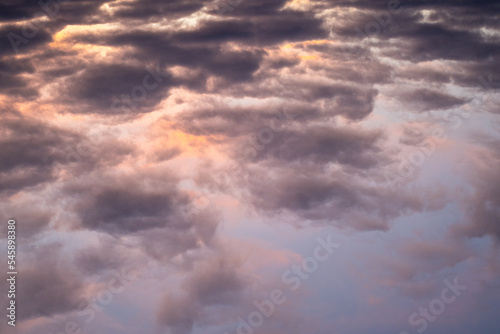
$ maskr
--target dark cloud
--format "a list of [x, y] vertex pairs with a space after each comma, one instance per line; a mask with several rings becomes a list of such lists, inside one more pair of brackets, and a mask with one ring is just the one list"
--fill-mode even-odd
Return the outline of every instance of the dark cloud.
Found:
[[402, 101], [407, 103], [419, 111], [424, 111], [439, 110], [448, 109], [462, 105], [466, 103], [467, 99], [463, 98], [459, 98], [448, 94], [428, 89], [421, 89], [410, 92], [404, 93], [403, 92], [401, 97]]
[[429, 82], [441, 84], [450, 83], [452, 79], [453, 74], [448, 71], [444, 69], [436, 68], [426, 68], [423, 66], [413, 65], [415, 66], [401, 67], [396, 69], [398, 77], [410, 80], [425, 82]]
[[81, 278], [76, 271], [61, 255], [62, 245], [58, 244], [52, 244], [50, 245], [37, 247], [31, 250], [30, 256], [23, 256], [24, 261], [20, 261], [20, 270], [24, 274], [19, 276], [18, 287], [18, 297], [16, 302], [23, 306], [18, 309], [18, 315], [20, 319], [28, 319], [42, 316], [47, 317], [75, 310], [83, 300], [84, 291], [85, 287]]
[[32, 98], [37, 96], [38, 92], [34, 89], [29, 87], [30, 83], [28, 79], [22, 77], [25, 74], [31, 74], [35, 72], [34, 68], [31, 61], [27, 59], [17, 59], [9, 57], [5, 57], [4, 60], [0, 59], [0, 92], [7, 95], [26, 98]]
[[184, 32], [180, 32], [173, 35], [173, 40], [179, 43], [191, 43], [196, 42], [204, 44], [209, 43], [217, 43], [233, 41], [239, 41], [248, 43], [252, 45], [262, 46], [279, 43], [306, 40], [327, 38], [327, 31], [321, 27], [321, 21], [317, 19], [312, 15], [307, 13], [292, 11], [282, 11], [277, 15], [272, 17], [268, 16], [253, 18], [247, 18], [248, 12], [238, 19], [234, 19], [222, 21], [209, 21], [202, 24], [195, 30]]
[[11, 26], [5, 26], [0, 28], [0, 45], [0, 56], [13, 55], [17, 53], [25, 53], [39, 50], [42, 46], [52, 41], [52, 35], [47, 29], [41, 28], [36, 29], [36, 33], [32, 31], [25, 34], [21, 25]]
[[130, 260], [127, 256], [127, 249], [118, 243], [116, 239], [108, 235], [100, 234], [95, 245], [89, 245], [79, 250], [74, 256], [74, 264], [77, 269], [86, 276], [95, 276], [99, 277], [103, 272], [111, 270], [117, 270], [126, 267]]
[[332, 224], [344, 228], [350, 228], [356, 230], [388, 230], [393, 219], [408, 212], [423, 211], [426, 207], [425, 200], [418, 195], [403, 190], [397, 193], [393, 190], [378, 186], [370, 186], [359, 181], [360, 176], [353, 176], [350, 172], [334, 171], [330, 173], [312, 168], [294, 166], [294, 171], [284, 166], [269, 173], [263, 170], [252, 172], [249, 176], [248, 188], [249, 192], [247, 200], [251, 201], [258, 212], [274, 215], [291, 214], [300, 219], [300, 225], [316, 222], [328, 225]]
[[245, 17], [250, 16], [265, 16], [275, 14], [286, 4], [287, 0], [261, 0], [251, 1], [239, 0], [234, 2], [222, 1], [214, 1], [213, 4], [215, 5], [212, 13], [219, 13], [224, 16], [241, 16]]
[[52, 41], [53, 34], [62, 29], [67, 25], [85, 23], [99, 23], [95, 16], [100, 6], [109, 0], [102, 0], [93, 1], [81, 0], [62, 1], [52, 0], [44, 1], [32, 0], [26, 0], [22, 1], [15, 1], [2, 4], [0, 8], [0, 19], [13, 24], [0, 29], [0, 56], [4, 54], [26, 54]]
[[403, 128], [403, 133], [399, 140], [399, 142], [406, 145], [415, 146], [420, 145], [428, 138], [427, 135], [423, 129], [416, 126], [415, 126], [408, 125]]
[[0, 152], [0, 182], [2, 191], [15, 191], [44, 182], [50, 181], [55, 179], [54, 169], [58, 163], [67, 164], [66, 147], [77, 143], [79, 136], [73, 133], [58, 128], [37, 120], [24, 117], [16, 117], [12, 118], [4, 118], [1, 125], [2, 129], [0, 137], [0, 141], [2, 148]]
[[157, 227], [164, 227], [185, 229], [181, 223], [171, 219], [176, 215], [178, 208], [189, 204], [189, 198], [176, 190], [173, 182], [163, 181], [164, 188], [148, 189], [147, 180], [141, 181], [131, 179], [127, 182], [122, 182], [99, 180], [100, 186], [86, 196], [88, 185], [72, 186], [70, 190], [75, 194], [81, 193], [84, 197], [75, 205], [75, 211], [79, 213], [83, 227], [117, 233], [131, 233]]
[[199, 311], [196, 304], [192, 303], [188, 297], [179, 297], [171, 295], [166, 295], [157, 312], [157, 317], [160, 324], [169, 328], [172, 334], [187, 334], [191, 332]]
[[104, 232], [112, 236], [123, 235], [129, 235], [134, 237], [139, 247], [152, 257], [160, 261], [167, 261], [176, 255], [181, 254], [188, 250], [211, 245], [219, 220], [215, 211], [208, 208], [199, 208], [194, 204], [195, 198], [191, 195], [178, 189], [178, 179], [169, 173], [163, 172], [161, 176], [134, 174], [120, 177], [97, 173], [93, 176], [86, 176], [80, 181], [67, 183], [60, 196], [66, 196], [72, 199], [70, 208], [78, 217], [75, 227], [84, 229]]
[[168, 294], [164, 297], [158, 310], [157, 317], [159, 324], [167, 328], [173, 333], [185, 334], [190, 333], [193, 327], [197, 322], [206, 321], [210, 322], [214, 317], [212, 311], [225, 306], [229, 306], [238, 305], [245, 289], [248, 287], [248, 283], [242, 276], [244, 275], [239, 263], [233, 260], [231, 255], [226, 253], [226, 250], [219, 249], [204, 258], [202, 263], [198, 263], [194, 270], [190, 273], [183, 283], [181, 293], [176, 295]]
[[204, 305], [229, 304], [238, 300], [238, 297], [246, 285], [232, 262], [221, 258], [216, 258], [200, 267], [190, 278], [186, 285], [186, 289], [200, 302]]
[[[156, 72], [154, 77], [145, 67], [135, 67], [117, 64], [119, 65], [97, 65], [87, 70], [82, 74], [76, 77], [72, 77], [69, 85], [63, 93], [66, 100], [68, 96], [72, 96], [79, 101], [90, 105], [91, 111], [97, 113], [112, 114], [141, 112], [157, 104], [165, 95], [172, 84], [172, 80], [170, 76], [162, 71]], [[150, 71], [155, 73], [156, 69], [153, 67]]]
[[16, 201], [4, 199], [2, 204], [0, 206], [3, 212], [12, 214], [17, 221], [22, 222], [22, 224], [17, 226], [18, 234], [17, 239], [23, 242], [29, 242], [33, 238], [48, 230], [50, 224], [56, 212], [51, 208], [46, 207], [43, 202], [39, 200], [38, 201], [36, 196], [35, 198], [28, 199], [23, 201], [19, 200]]
[[149, 20], [155, 17], [162, 18], [168, 17], [170, 19], [178, 17], [187, 16], [201, 9], [206, 1], [200, 0], [171, 0], [167, 2], [160, 0], [147, 0], [145, 1], [136, 1], [117, 3], [111, 3], [110, 6], [114, 11], [113, 16], [114, 18], [139, 19], [145, 19]]
[[2, 191], [10, 193], [45, 182], [54, 181], [58, 178], [57, 173], [61, 168], [72, 168], [72, 172], [76, 174], [83, 173], [97, 166], [114, 165], [132, 151], [130, 146], [113, 138], [113, 134], [100, 132], [98, 136], [92, 135], [88, 136], [83, 134], [66, 130], [51, 124], [27, 117], [16, 116], [9, 118], [5, 117], [1, 126], [3, 130], [0, 136], [0, 142], [3, 148], [0, 154], [1, 159], [0, 168], [0, 181]]
[[[441, 26], [429, 24], [419, 26], [413, 31], [405, 33], [399, 33], [393, 38], [399, 38], [409, 42], [409, 47], [406, 51], [400, 54], [399, 58], [406, 59], [417, 62], [435, 59], [460, 60], [466, 61], [472, 59], [480, 61], [493, 57], [498, 57], [498, 45], [494, 43], [484, 42], [479, 34], [466, 31], [461, 31], [449, 30]], [[441, 46], [438, 48], [434, 47], [437, 45]], [[398, 56], [394, 54], [391, 56]]]
[[265, 147], [261, 155], [257, 155], [257, 159], [277, 159], [285, 163], [293, 164], [303, 162], [319, 164], [336, 163], [343, 165], [351, 166], [366, 170], [377, 165], [380, 159], [378, 155], [381, 151], [377, 144], [381, 138], [381, 132], [369, 132], [355, 131], [348, 129], [325, 127], [311, 127], [299, 132], [281, 132], [275, 136], [274, 140]]
[[[298, 82], [282, 88], [283, 95], [297, 99], [297, 102], [284, 105], [271, 103], [253, 107], [230, 107], [213, 101], [213, 106], [184, 112], [175, 117], [175, 127], [196, 135], [222, 135], [230, 137], [238, 137], [242, 138], [250, 136], [255, 137], [260, 136], [273, 137], [260, 139], [262, 142], [271, 141], [275, 138], [284, 138], [285, 134], [280, 132], [295, 124], [301, 124], [305, 127], [311, 123], [320, 121], [330, 122], [332, 117], [341, 115], [351, 120], [360, 120], [372, 112], [374, 105], [374, 99], [378, 92], [374, 90], [336, 84], [332, 85], [322, 85], [311, 82]], [[299, 136], [298, 138], [320, 136], [315, 131], [323, 133], [321, 126], [303, 131], [297, 131], [289, 132], [287, 137]], [[266, 147], [272, 151], [276, 145], [287, 145], [277, 140]], [[333, 129], [332, 133], [343, 130]], [[315, 106], [311, 103], [319, 103]]]
[[[438, 191], [422, 194], [404, 187], [394, 189], [387, 185], [387, 175], [397, 175], [399, 150], [422, 146], [426, 137], [425, 124], [393, 122], [394, 110], [424, 112], [470, 107], [472, 93], [491, 95], [498, 89], [499, 41], [498, 1], [401, 1], [401, 7], [387, 18], [380, 13], [388, 8], [389, 0], [315, 1], [255, 0], [231, 1], [176, 0], [112, 1], [71, 0], [57, 5], [57, 12], [41, 21], [33, 18], [43, 13], [38, 0], [1, 2], [0, 11], [0, 93], [0, 209], [18, 218], [23, 257], [19, 282], [20, 321], [40, 317], [40, 322], [52, 323], [53, 317], [74, 311], [84, 296], [113, 271], [144, 256], [144, 261], [157, 260], [165, 271], [173, 269], [177, 286], [168, 286], [171, 277], [161, 276], [166, 292], [155, 313], [160, 327], [177, 334], [233, 321], [229, 317], [251, 306], [256, 293], [253, 278], [237, 259], [238, 250], [222, 249], [218, 223], [229, 218], [219, 216], [214, 203], [202, 208], [196, 204], [206, 190], [231, 199], [263, 220], [278, 217], [283, 224], [334, 226], [359, 231], [388, 231], [400, 216], [442, 209], [450, 201], [462, 200], [463, 222], [444, 246], [417, 240], [397, 249], [409, 262], [374, 261], [395, 272], [405, 295], [420, 298], [434, 292], [436, 286], [418, 279], [418, 273], [430, 274], [461, 263], [469, 253], [462, 242], [473, 236], [499, 238], [500, 179], [494, 167], [498, 165], [498, 142], [473, 138], [476, 174], [470, 178], [467, 192], [452, 194]], [[265, 330], [276, 332], [333, 331], [318, 325], [306, 326], [284, 306], [266, 323]], [[157, 134], [153, 119], [166, 120], [167, 129], [180, 137]], [[92, 240], [72, 253], [73, 237]], [[20, 54], [15, 54], [9, 37], [16, 38]], [[39, 24], [28, 39], [26, 29], [32, 23]], [[491, 97], [487, 116], [494, 116], [495, 104]], [[39, 111], [44, 122], [25, 116]], [[190, 151], [192, 136], [202, 143]], [[94, 125], [103, 124], [96, 139]], [[57, 236], [64, 245], [49, 244]], [[126, 127], [131, 133], [112, 132]]]

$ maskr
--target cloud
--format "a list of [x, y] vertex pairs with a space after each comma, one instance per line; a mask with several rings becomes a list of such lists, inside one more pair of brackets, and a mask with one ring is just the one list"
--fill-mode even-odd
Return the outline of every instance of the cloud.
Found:
[[[475, 152], [470, 168], [472, 169], [469, 173], [471, 181], [472, 190], [464, 195], [462, 204], [465, 214], [464, 224], [455, 226], [453, 230], [460, 235], [466, 236], [470, 238], [488, 236], [492, 237], [497, 243], [500, 239], [500, 229], [499, 225], [500, 217], [500, 209], [499, 174], [497, 169], [493, 167], [500, 159], [499, 150], [499, 144], [498, 140], [482, 136], [479, 136], [478, 140], [484, 142], [488, 149], [483, 151]], [[484, 161], [489, 161], [485, 165]]]
[[[338, 128], [319, 126], [317, 127], [311, 127], [299, 132], [286, 132], [284, 131], [276, 135], [275, 139], [264, 150], [262, 154], [262, 159], [267, 158], [281, 160], [282, 163], [288, 163], [292, 164], [306, 161], [309, 163], [324, 164], [329, 163], [337, 163], [341, 165], [367, 169], [374, 166], [379, 163], [377, 155], [380, 150], [377, 146], [377, 142], [381, 140], [382, 133], [378, 132], [369, 132], [357, 131], [353, 129]], [[257, 159], [261, 158], [259, 154]]]
[[214, 318], [214, 312], [219, 313], [224, 306], [235, 306], [242, 302], [241, 298], [248, 284], [245, 280], [243, 271], [241, 267], [241, 263], [234, 254], [227, 253], [227, 250], [219, 245], [216, 249], [202, 258], [202, 262], [196, 264], [193, 271], [189, 272], [182, 285], [183, 289], [178, 294], [166, 294], [163, 298], [158, 309], [157, 316], [158, 323], [162, 326], [168, 328], [172, 334], [181, 334], [190, 333], [194, 325], [198, 322], [204, 322]]
[[421, 112], [424, 111], [439, 110], [448, 109], [460, 106], [466, 103], [467, 99], [462, 98], [458, 98], [454, 96], [444, 93], [438, 92], [432, 90], [426, 89], [420, 89], [412, 92], [403, 93], [401, 100], [406, 103], [412, 106], [417, 108], [417, 110]]
[[203, 7], [205, 1], [197, 0], [177, 0], [166, 2], [159, 0], [148, 0], [146, 1], [134, 1], [122, 3], [111, 3], [110, 8], [112, 9], [114, 18], [125, 19], [150, 19], [155, 16], [161, 18], [167, 17], [171, 18], [187, 16], [197, 11]]
[[0, 125], [2, 129], [0, 141], [3, 148], [0, 153], [0, 180], [2, 191], [15, 192], [27, 187], [36, 185], [40, 183], [50, 181], [56, 179], [55, 170], [58, 164], [67, 164], [65, 147], [75, 144], [79, 138], [78, 135], [32, 118], [15, 116], [13, 117], [4, 117], [2, 124]]
[[[353, 239], [364, 237], [355, 258], [363, 269], [360, 274], [376, 274], [369, 284], [354, 279], [350, 269], [331, 267], [357, 291], [367, 292], [362, 298], [353, 293], [332, 296], [346, 305], [331, 303], [322, 276], [310, 286], [312, 294], [304, 293], [279, 310], [261, 327], [262, 333], [308, 332], [392, 331], [393, 318], [381, 328], [372, 329], [380, 313], [397, 308], [404, 320], [404, 306], [434, 293], [438, 276], [453, 270], [482, 274], [477, 280], [494, 286], [495, 262], [483, 255], [499, 244], [498, 150], [495, 123], [499, 57], [498, 1], [472, 1], [303, 0], [205, 1], [201, 0], [85, 1], [50, 2], [58, 13], [46, 14], [37, 0], [1, 2], [0, 13], [0, 210], [19, 220], [19, 240], [23, 248], [19, 279], [20, 325], [36, 332], [38, 322], [59, 333], [58, 325], [115, 270], [142, 263], [158, 263], [157, 271], [149, 272], [148, 288], [159, 288], [146, 300], [151, 316], [144, 321], [176, 334], [228, 329], [239, 315], [251, 312], [255, 298], [264, 296], [274, 279], [274, 271], [289, 260], [274, 254], [282, 247], [295, 254], [311, 227], [331, 227]], [[443, 154], [429, 155], [400, 186], [392, 187], [388, 178], [399, 178], [404, 154], [427, 143], [430, 122], [422, 120], [429, 111], [437, 119], [451, 109], [472, 110], [471, 119], [437, 145]], [[103, 312], [98, 324], [103, 332], [143, 330], [147, 334], [150, 328], [125, 328], [126, 303], [145, 291], [132, 287], [119, 302]], [[468, 162], [468, 175], [455, 172], [466, 164], [451, 164], [456, 146]], [[339, 306], [323, 314], [307, 308], [307, 299], [314, 305]], [[430, 227], [418, 221], [424, 216], [447, 222]], [[385, 305], [360, 318], [364, 305]], [[244, 256], [245, 250], [259, 255], [260, 267]], [[300, 237], [274, 234], [290, 227]], [[384, 295], [385, 287], [397, 288], [398, 295]], [[264, 241], [272, 244], [268, 252], [257, 250]], [[420, 193], [415, 180], [428, 182]], [[442, 325], [445, 331], [456, 332], [456, 327]], [[390, 12], [390, 3], [400, 4]], [[380, 255], [371, 257], [378, 246]]]
[[19, 308], [19, 317], [22, 319], [28, 319], [43, 316], [47, 317], [75, 310], [83, 300], [85, 286], [75, 270], [61, 255], [62, 248], [62, 244], [52, 244], [50, 245], [36, 247], [30, 252], [30, 256], [25, 256], [20, 270], [24, 274], [19, 278], [18, 287], [18, 297], [16, 301], [23, 306]]
[[190, 201], [189, 197], [176, 190], [175, 181], [166, 176], [162, 179], [153, 179], [146, 177], [137, 178], [139, 174], [128, 178], [104, 177], [98, 178], [94, 181], [100, 185], [96, 188], [87, 182], [73, 184], [66, 187], [67, 193], [80, 198], [74, 207], [75, 212], [79, 215], [82, 227], [106, 231], [114, 233], [131, 233], [156, 227], [183, 228], [182, 222], [177, 221], [179, 208], [188, 205]]

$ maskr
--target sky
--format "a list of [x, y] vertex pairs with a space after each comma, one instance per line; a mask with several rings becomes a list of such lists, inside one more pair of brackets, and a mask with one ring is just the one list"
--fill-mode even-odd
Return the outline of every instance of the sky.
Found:
[[[7, 220], [15, 218], [17, 256], [16, 327], [9, 325], [4, 314], [0, 332], [22, 334], [333, 334], [496, 334], [500, 333], [500, 1], [477, 0], [0, 0], [0, 189], [1, 249], [7, 250]], [[7, 281], [2, 280], [0, 302], [4, 311], [9, 304]]]

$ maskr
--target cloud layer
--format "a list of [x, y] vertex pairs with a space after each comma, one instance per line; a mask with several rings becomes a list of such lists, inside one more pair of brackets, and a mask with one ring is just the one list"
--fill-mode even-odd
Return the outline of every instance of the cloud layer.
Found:
[[[19, 333], [61, 332], [69, 323], [89, 333], [225, 333], [243, 331], [241, 319], [261, 333], [385, 333], [417, 330], [407, 316], [436, 297], [447, 278], [467, 281], [468, 290], [435, 321], [427, 320], [435, 333], [497, 333], [500, 325], [492, 310], [498, 309], [500, 215], [498, 90], [500, 55], [500, 7], [497, 1], [309, 0], [231, 0], [35, 1], [3, 1], [0, 8], [0, 206], [4, 221], [13, 216], [18, 220], [19, 282]], [[295, 264], [305, 268], [316, 237], [330, 232], [343, 241], [339, 257], [319, 264], [306, 279], [294, 271], [302, 286], [257, 327], [248, 318], [273, 290], [287, 288], [282, 276]], [[116, 289], [117, 276], [125, 283], [123, 289]]]

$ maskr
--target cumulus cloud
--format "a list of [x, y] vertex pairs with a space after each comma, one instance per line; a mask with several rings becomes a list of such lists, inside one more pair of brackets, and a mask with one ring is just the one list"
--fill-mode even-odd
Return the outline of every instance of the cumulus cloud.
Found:
[[[439, 289], [435, 281], [424, 278], [464, 266], [482, 275], [480, 280], [494, 284], [495, 265], [486, 272], [473, 267], [486, 258], [477, 249], [492, 251], [499, 239], [499, 153], [496, 96], [499, 86], [499, 6], [497, 1], [311, 0], [252, 0], [36, 1], [4, 1], [0, 6], [0, 191], [2, 215], [19, 219], [19, 238], [26, 247], [20, 282], [21, 325], [27, 328], [39, 320], [49, 327], [73, 315], [80, 302], [104, 282], [111, 271], [142, 263], [156, 263], [158, 272], [151, 273], [151, 286], [163, 290], [150, 297], [151, 324], [156, 320], [161, 329], [177, 334], [234, 325], [232, 317], [248, 311], [254, 298], [263, 294], [257, 282], [272, 283], [269, 272], [253, 275], [239, 245], [227, 246], [242, 235], [258, 243], [272, 238], [276, 248], [292, 245], [259, 229], [294, 226], [307, 231], [313, 227], [332, 227], [349, 235], [379, 236], [390, 254], [383, 259], [359, 256], [360, 261], [383, 267], [384, 273], [368, 266], [380, 286], [399, 287], [397, 306], [427, 297]], [[344, 325], [301, 321], [314, 313], [289, 305], [277, 310], [274, 318], [261, 329], [265, 332], [337, 332]], [[119, 304], [101, 322], [127, 334]], [[351, 324], [351, 333], [357, 307], [348, 304], [338, 324]], [[440, 228], [414, 223], [423, 217], [441, 217]], [[381, 291], [359, 299], [377, 305], [384, 297]], [[390, 237], [411, 234], [411, 242], [391, 244]], [[289, 260], [269, 258], [278, 268]], [[125, 294], [131, 298], [142, 293], [133, 288]], [[450, 127], [450, 111], [458, 113]], [[264, 227], [259, 224], [272, 220], [277, 223]], [[422, 182], [425, 191], [418, 191], [417, 180]], [[396, 332], [397, 327], [379, 329]], [[320, 296], [313, 300], [327, 304]]]

